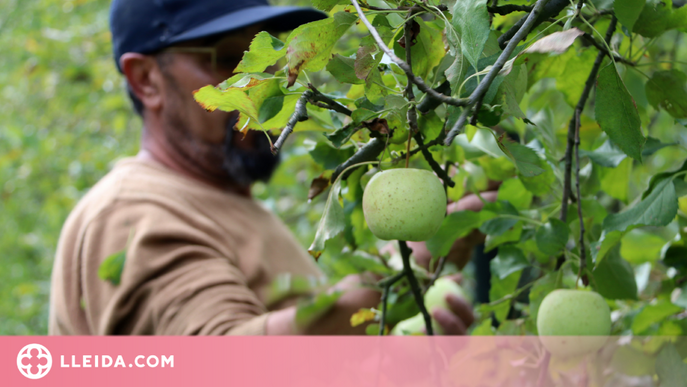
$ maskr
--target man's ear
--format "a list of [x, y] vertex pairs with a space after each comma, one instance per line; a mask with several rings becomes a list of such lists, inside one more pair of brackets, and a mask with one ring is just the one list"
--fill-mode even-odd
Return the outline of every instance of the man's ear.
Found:
[[137, 53], [124, 53], [120, 59], [120, 66], [132, 91], [144, 106], [144, 110], [151, 112], [159, 110], [162, 106], [163, 102], [163, 78], [159, 67], [154, 57]]

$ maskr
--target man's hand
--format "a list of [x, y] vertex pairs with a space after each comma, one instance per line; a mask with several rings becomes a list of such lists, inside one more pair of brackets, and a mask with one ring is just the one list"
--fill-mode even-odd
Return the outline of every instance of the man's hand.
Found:
[[[460, 270], [466, 265], [470, 258], [474, 247], [484, 242], [485, 236], [479, 230], [475, 230], [466, 236], [455, 241], [447, 256], [447, 261], [455, 263]], [[461, 211], [473, 211], [477, 212], [481, 210], [484, 204], [476, 194], [470, 194], [465, 196], [457, 202], [450, 203], [447, 208], [447, 212], [450, 213]], [[408, 246], [413, 250], [413, 254], [418, 265], [427, 268], [431, 259], [431, 255], [424, 242], [408, 242]], [[497, 195], [497, 191], [489, 191], [481, 193], [483, 199], [491, 202], [496, 201]]]
[[[446, 298], [448, 309], [436, 307], [432, 310], [427, 311], [441, 327], [442, 331], [441, 335], [463, 335], [467, 334], [467, 329], [472, 325], [475, 320], [471, 304], [465, 299], [454, 294], [446, 294]], [[453, 275], [444, 277], [459, 283], [463, 280], [461, 274], [455, 274]], [[434, 334], [438, 335], [439, 333], [435, 331]]]

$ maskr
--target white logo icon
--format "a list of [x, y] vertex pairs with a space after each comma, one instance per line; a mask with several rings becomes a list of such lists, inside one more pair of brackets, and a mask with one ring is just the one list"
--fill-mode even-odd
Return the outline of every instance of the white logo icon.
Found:
[[51, 368], [52, 364], [52, 357], [47, 348], [39, 344], [29, 344], [21, 349], [17, 357], [17, 366], [19, 370], [26, 378], [33, 379], [40, 379], [47, 375]]

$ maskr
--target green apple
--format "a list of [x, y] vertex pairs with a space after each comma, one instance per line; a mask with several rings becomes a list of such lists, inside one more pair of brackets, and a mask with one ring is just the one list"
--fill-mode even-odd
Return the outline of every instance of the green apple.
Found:
[[431, 313], [433, 309], [439, 307], [439, 308], [450, 309], [446, 300], [447, 295], [452, 294], [464, 299], [467, 299], [467, 295], [459, 284], [448, 278], [443, 277], [438, 279], [434, 282], [433, 286], [429, 288], [425, 294], [424, 299], [427, 310]]
[[[450, 293], [462, 298], [467, 299], [466, 294], [460, 285], [448, 278], [440, 278], [435, 281], [432, 287], [429, 288], [424, 297], [425, 306], [430, 314], [437, 308], [442, 308], [450, 310], [446, 298]], [[402, 321], [395, 326], [391, 333], [394, 335], [409, 335], [420, 334], [425, 327], [424, 318], [420, 312], [418, 315]], [[439, 324], [432, 318], [432, 326], [435, 333], [440, 334], [443, 332]]]
[[381, 172], [372, 177], [365, 188], [363, 199], [363, 210], [365, 219], [371, 232], [379, 238], [385, 240], [424, 241], [432, 237], [438, 230], [445, 216], [447, 201], [446, 196], [442, 182], [430, 171], [417, 169], [406, 168], [402, 169], [394, 169]]
[[606, 302], [598, 293], [581, 290], [559, 289], [548, 294], [541, 303], [537, 316], [537, 327], [542, 343], [552, 355], [563, 357], [574, 357], [598, 351], [605, 343], [611, 330], [611, 323], [610, 310]]
[[405, 320], [401, 321], [395, 325], [391, 332], [391, 335], [422, 335], [425, 324], [424, 319], [421, 313], [419, 313], [412, 317]]

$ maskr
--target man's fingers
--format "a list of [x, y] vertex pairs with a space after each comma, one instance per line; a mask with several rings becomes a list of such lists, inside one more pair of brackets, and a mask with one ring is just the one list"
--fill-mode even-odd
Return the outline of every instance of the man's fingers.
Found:
[[467, 328], [472, 325], [475, 319], [470, 304], [465, 300], [452, 294], [449, 294], [446, 299], [448, 304], [451, 311], [460, 318]]
[[465, 324], [459, 317], [447, 310], [442, 308], [436, 308], [432, 314], [433, 317], [442, 328], [444, 335], [464, 335], [468, 332]]

